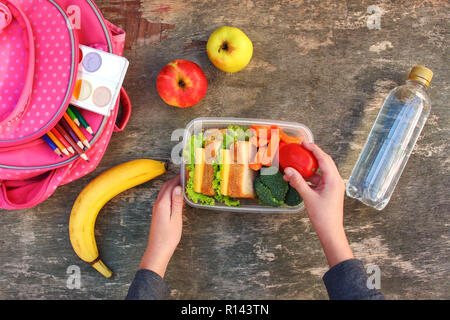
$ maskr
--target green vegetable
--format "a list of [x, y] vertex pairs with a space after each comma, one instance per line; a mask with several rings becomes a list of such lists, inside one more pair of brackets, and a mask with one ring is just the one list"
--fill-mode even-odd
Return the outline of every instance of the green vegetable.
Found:
[[289, 186], [289, 188], [285, 198], [285, 203], [290, 206], [296, 206], [302, 202], [303, 200], [302, 198], [295, 188]]
[[223, 149], [229, 149], [231, 145], [235, 142], [234, 138], [235, 137], [230, 135], [226, 133], [224, 134], [223, 135]]
[[233, 138], [233, 142], [240, 141], [249, 141], [249, 140], [253, 135], [251, 131], [249, 131], [247, 127], [234, 126], [230, 125], [227, 129], [227, 134], [225, 135], [229, 135], [229, 137]]
[[283, 179], [283, 175], [278, 171], [274, 174], [262, 174], [257, 177], [254, 182], [254, 188], [260, 202], [266, 205], [277, 207], [283, 205], [285, 197], [288, 191], [289, 187], [288, 183]]
[[186, 148], [183, 152], [183, 155], [187, 164], [194, 164], [195, 162], [195, 149], [204, 147], [204, 142], [203, 133], [199, 133], [199, 134], [191, 136]]
[[283, 202], [278, 200], [275, 198], [273, 196], [270, 189], [259, 180], [257, 178], [254, 183], [254, 187], [260, 202], [262, 204], [271, 206], [276, 207], [283, 205]]
[[200, 202], [203, 205], [215, 205], [215, 201], [214, 198], [194, 191], [194, 170], [195, 166], [194, 163], [193, 163], [186, 165], [186, 168], [189, 172], [188, 181], [187, 179], [186, 188], [186, 193], [189, 199], [196, 203]]

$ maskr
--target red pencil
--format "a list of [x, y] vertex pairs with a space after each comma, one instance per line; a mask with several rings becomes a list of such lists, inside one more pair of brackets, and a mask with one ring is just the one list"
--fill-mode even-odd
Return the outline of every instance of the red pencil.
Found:
[[61, 119], [59, 123], [64, 129], [72, 138], [76, 143], [83, 151], [84, 147], [84, 146], [82, 142], [76, 134], [69, 125], [65, 119]]
[[82, 158], [87, 161], [89, 161], [89, 160], [87, 156], [79, 146], [59, 123], [55, 125], [56, 130], [60, 131], [59, 132], [69, 143], [80, 156]]
[[59, 132], [56, 128], [54, 128], [50, 130], [64, 146], [70, 153], [74, 154], [75, 152], [71, 145], [67, 141]]

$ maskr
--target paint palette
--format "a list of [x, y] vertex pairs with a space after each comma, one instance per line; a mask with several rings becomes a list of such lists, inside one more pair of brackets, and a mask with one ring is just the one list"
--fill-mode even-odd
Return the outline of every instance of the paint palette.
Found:
[[72, 97], [70, 102], [78, 107], [107, 116], [109, 116], [110, 112], [114, 107], [116, 103], [129, 63], [126, 58], [99, 50], [87, 46], [79, 45], [79, 62], [78, 73]]

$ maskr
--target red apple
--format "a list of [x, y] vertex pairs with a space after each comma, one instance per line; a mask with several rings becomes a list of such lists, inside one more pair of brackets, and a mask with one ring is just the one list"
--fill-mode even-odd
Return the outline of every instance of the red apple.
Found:
[[169, 105], [184, 108], [193, 106], [203, 98], [207, 90], [207, 79], [200, 67], [195, 63], [187, 60], [177, 59], [164, 66], [157, 77], [157, 90], [161, 98]]

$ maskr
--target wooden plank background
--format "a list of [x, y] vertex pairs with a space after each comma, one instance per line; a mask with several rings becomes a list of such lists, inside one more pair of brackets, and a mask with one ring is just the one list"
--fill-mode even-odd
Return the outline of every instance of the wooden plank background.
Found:
[[[450, 299], [449, 226], [449, 98], [449, 46], [450, 14], [448, 1], [306, 1], [262, 1], [98, 0], [98, 4], [105, 17], [128, 32], [125, 53], [131, 64], [124, 84], [133, 102], [133, 114], [125, 131], [114, 135], [99, 167], [92, 173], [73, 183], [60, 187], [51, 198], [34, 208], [13, 212], [2, 210], [0, 216], [0, 299], [124, 299], [146, 244], [152, 205], [163, 181], [177, 174], [179, 169], [175, 166], [163, 177], [122, 193], [105, 206], [97, 222], [96, 234], [101, 257], [115, 273], [114, 279], [104, 279], [88, 265], [77, 258], [70, 245], [68, 234], [69, 211], [78, 193], [95, 176], [114, 165], [137, 158], [169, 158], [171, 149], [177, 142], [170, 140], [172, 131], [185, 126], [191, 119], [202, 116], [245, 117], [287, 120], [303, 123], [311, 129], [318, 144], [334, 158], [344, 179], [348, 178], [384, 98], [392, 88], [403, 83], [414, 64], [425, 64], [435, 73], [429, 93], [433, 104], [431, 114], [387, 209], [379, 212], [351, 199], [345, 199], [345, 226], [354, 254], [367, 265], [378, 265], [381, 270], [381, 291], [390, 299]], [[327, 299], [327, 294], [321, 278], [328, 268], [320, 245], [305, 212], [296, 215], [242, 214], [197, 210], [185, 207], [183, 238], [171, 261], [166, 277], [175, 299]], [[202, 67], [208, 79], [208, 93], [197, 106], [184, 110], [165, 105], [156, 92], [155, 83], [157, 74], [164, 65], [175, 58], [190, 59]], [[222, 25], [231, 25], [243, 29], [254, 43], [254, 56], [246, 69], [234, 74], [221, 73], [208, 60], [205, 49], [206, 41], [213, 30]], [[67, 268], [73, 264], [81, 268], [81, 289], [67, 289]], [[367, 9], [375, 3], [381, 11], [381, 29], [370, 29], [366, 21], [374, 14]]]

